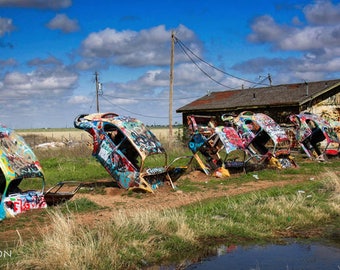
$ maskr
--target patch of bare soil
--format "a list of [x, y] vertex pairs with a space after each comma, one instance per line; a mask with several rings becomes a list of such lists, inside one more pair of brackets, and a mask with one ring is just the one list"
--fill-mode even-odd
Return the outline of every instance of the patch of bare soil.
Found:
[[[208, 183], [212, 176], [207, 176], [203, 173], [199, 171], [194, 171], [184, 176], [192, 182], [201, 182], [203, 186], [200, 191], [188, 192], [183, 192], [180, 190], [181, 184], [181, 178], [174, 183], [179, 188], [175, 190], [169, 185], [158, 188], [153, 194], [149, 193], [144, 193], [139, 195], [135, 194], [129, 194], [128, 191], [114, 187], [109, 187], [105, 188], [105, 194], [101, 195], [95, 194], [78, 194], [74, 197], [79, 198], [83, 197], [92, 201], [101, 206], [106, 207], [106, 209], [94, 214], [83, 214], [80, 219], [82, 223], [92, 224], [106, 219], [110, 219], [118, 211], [131, 212], [142, 210], [162, 210], [179, 207], [211, 198], [229, 196], [256, 191], [273, 187], [278, 187], [297, 183], [306, 180], [306, 177], [297, 177], [293, 179], [277, 181], [265, 180], [256, 180], [243, 184], [237, 184], [221, 185], [220, 189], [204, 188], [204, 183]], [[221, 183], [228, 182], [228, 178], [220, 178]]]

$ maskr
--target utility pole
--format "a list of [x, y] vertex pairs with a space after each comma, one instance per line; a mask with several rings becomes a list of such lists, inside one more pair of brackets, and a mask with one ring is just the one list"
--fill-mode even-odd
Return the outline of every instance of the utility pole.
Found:
[[98, 72], [95, 72], [95, 76], [96, 92], [96, 103], [97, 113], [99, 113], [99, 91], [100, 85], [98, 77]]
[[172, 115], [173, 97], [173, 84], [174, 76], [173, 72], [174, 66], [174, 49], [175, 37], [174, 30], [172, 30], [171, 37], [171, 49], [170, 68], [170, 81], [169, 100], [169, 139], [171, 142], [173, 133], [172, 122]]

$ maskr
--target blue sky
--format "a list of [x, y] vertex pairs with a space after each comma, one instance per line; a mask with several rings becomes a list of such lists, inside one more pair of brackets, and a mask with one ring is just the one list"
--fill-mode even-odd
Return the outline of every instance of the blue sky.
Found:
[[175, 52], [173, 110], [173, 124], [181, 122], [181, 115], [175, 113], [176, 109], [212, 91], [257, 87], [256, 83], [269, 84], [268, 73], [273, 85], [333, 79], [340, 79], [340, 1], [268, 0], [249, 1], [195, 0], [144, 0], [107, 1], [101, 0], [0, 0], [0, 122], [12, 128], [32, 128], [73, 127], [73, 120], [79, 114], [96, 112], [94, 73], [98, 71], [102, 89], [99, 101], [101, 112], [113, 112], [138, 118], [148, 124], [169, 124], [169, 88], [171, 31], [175, 32], [176, 39]]

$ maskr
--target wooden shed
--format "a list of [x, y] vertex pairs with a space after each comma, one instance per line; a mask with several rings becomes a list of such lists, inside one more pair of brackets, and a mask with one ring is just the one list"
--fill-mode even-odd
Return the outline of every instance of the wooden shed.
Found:
[[340, 117], [340, 79], [332, 80], [278, 85], [258, 88], [254, 88], [224, 91], [218, 92], [212, 92], [176, 110], [177, 113], [182, 113], [183, 124], [186, 125], [186, 120], [188, 115], [201, 115], [216, 116], [218, 120], [222, 114], [228, 113], [236, 115], [243, 111], [261, 112], [267, 114], [279, 123], [283, 123], [287, 122], [287, 116], [293, 113], [298, 113], [307, 110], [311, 112], [315, 112], [315, 108], [320, 104], [328, 104], [328, 107], [336, 111], [337, 117]]

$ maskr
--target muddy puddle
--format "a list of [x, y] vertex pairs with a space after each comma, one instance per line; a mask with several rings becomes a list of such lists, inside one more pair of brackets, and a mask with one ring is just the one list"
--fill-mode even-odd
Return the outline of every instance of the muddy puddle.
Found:
[[340, 246], [331, 245], [320, 243], [301, 243], [296, 242], [283, 245], [256, 245], [247, 247], [237, 246], [221, 246], [217, 248], [216, 255], [205, 259], [197, 263], [188, 266], [182, 269], [191, 270], [218, 270], [233, 269], [256, 270], [270, 270], [274, 269], [291, 270], [301, 269], [310, 270], [332, 270], [330, 269], [339, 270], [340, 268]]

